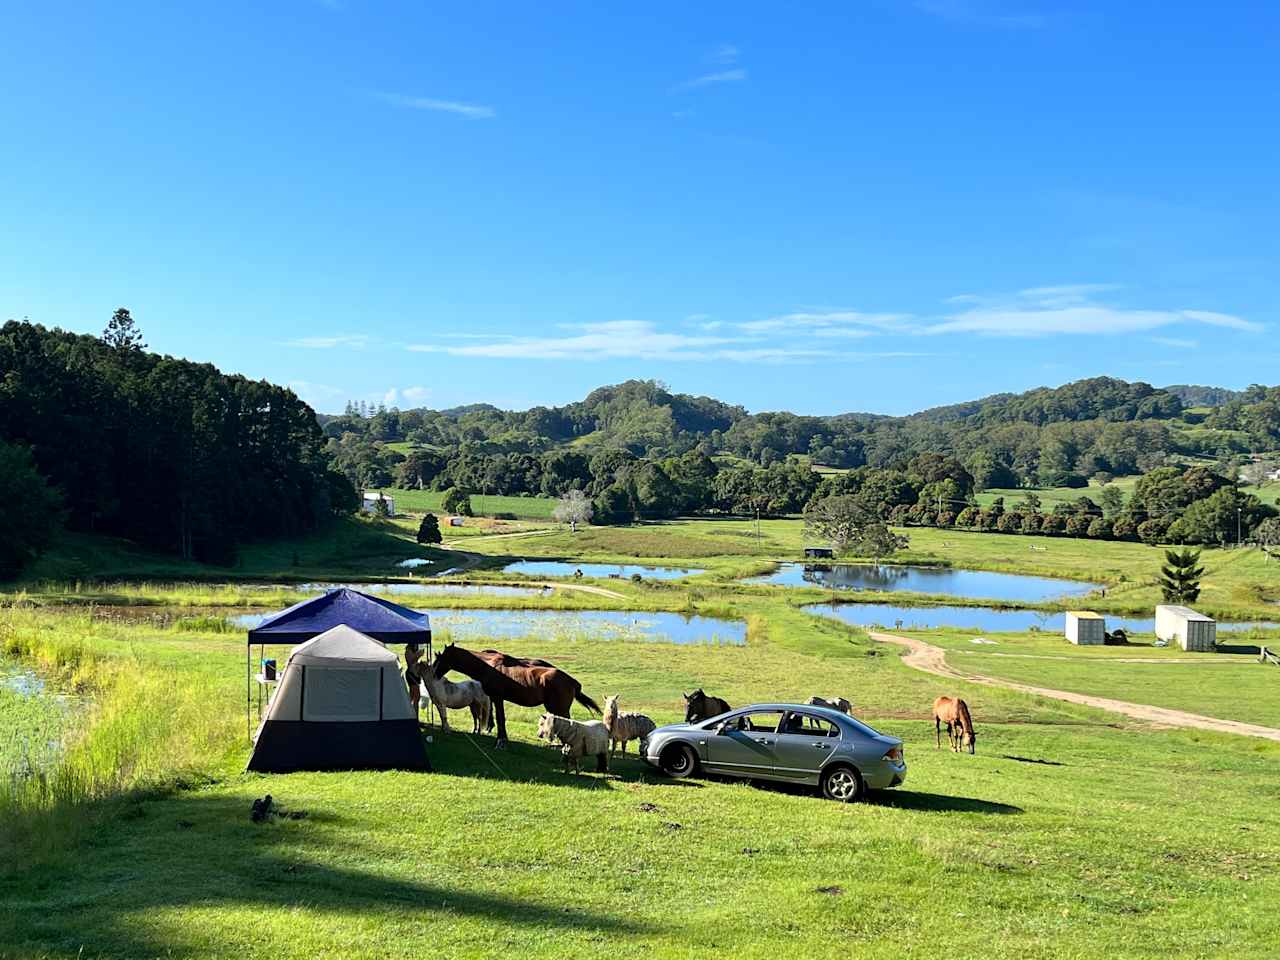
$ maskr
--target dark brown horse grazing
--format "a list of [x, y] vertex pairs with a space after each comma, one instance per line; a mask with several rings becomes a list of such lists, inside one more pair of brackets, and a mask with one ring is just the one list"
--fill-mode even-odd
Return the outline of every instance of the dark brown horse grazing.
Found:
[[692, 723], [722, 714], [732, 709], [728, 702], [720, 698], [706, 695], [700, 687], [691, 694], [682, 694], [686, 704], [686, 723]]
[[581, 684], [569, 674], [544, 660], [516, 658], [492, 649], [476, 653], [449, 643], [434, 660], [433, 670], [436, 677], [441, 678], [452, 669], [480, 682], [493, 705], [498, 727], [496, 747], [504, 747], [508, 738], [505, 723], [504, 700], [522, 706], [545, 706], [549, 713], [568, 718], [572, 703], [576, 701], [597, 715], [602, 713], [601, 708], [581, 691]]
[[963, 699], [941, 696], [934, 701], [933, 708], [937, 746], [940, 747], [940, 726], [945, 723], [948, 731], [948, 738], [953, 751], [960, 752], [963, 744], [973, 755], [976, 741], [976, 733], [967, 704]]

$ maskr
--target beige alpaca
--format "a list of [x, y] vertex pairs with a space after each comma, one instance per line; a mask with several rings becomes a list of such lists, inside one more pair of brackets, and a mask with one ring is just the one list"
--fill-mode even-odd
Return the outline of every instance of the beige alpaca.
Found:
[[649, 717], [639, 713], [619, 711], [619, 697], [615, 695], [606, 697], [603, 716], [603, 722], [609, 733], [611, 754], [617, 744], [621, 744], [622, 752], [625, 756], [627, 740], [644, 738], [656, 728], [655, 722]]
[[580, 757], [594, 755], [597, 759], [597, 771], [608, 772], [608, 760], [609, 732], [601, 721], [580, 722], [550, 714], [544, 714], [540, 717], [537, 736], [545, 740], [558, 739], [563, 745], [561, 752], [564, 759], [566, 772], [571, 764], [576, 772], [580, 772]]

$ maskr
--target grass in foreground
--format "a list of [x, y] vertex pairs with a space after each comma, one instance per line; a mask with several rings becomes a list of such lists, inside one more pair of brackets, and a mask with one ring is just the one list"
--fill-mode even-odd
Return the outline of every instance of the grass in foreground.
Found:
[[[92, 826], [45, 850], [0, 859], [0, 942], [21, 955], [138, 957], [168, 954], [209, 957], [430, 956], [685, 957], [690, 955], [923, 957], [1267, 957], [1280, 936], [1280, 815], [1276, 744], [1116, 725], [1114, 716], [917, 674], [855, 632], [773, 602], [749, 648], [711, 650], [569, 641], [514, 643], [513, 652], [539, 652], [572, 670], [594, 696], [621, 691], [626, 707], [673, 719], [680, 691], [698, 682], [736, 702], [820, 692], [848, 694], [868, 720], [907, 739], [908, 784], [867, 804], [840, 807], [798, 792], [710, 782], [670, 783], [630, 760], [617, 762], [614, 777], [561, 775], [558, 755], [532, 742], [533, 710], [514, 712], [512, 751], [494, 755], [490, 739], [451, 735], [431, 745], [438, 773], [243, 775], [241, 653], [238, 638], [124, 627], [36, 611], [10, 612], [6, 644], [95, 686], [108, 717], [116, 699], [150, 692], [149, 713], [179, 710], [182, 722], [139, 726], [118, 743], [123, 761], [171, 750], [177, 773], [136, 769], [135, 792], [88, 798], [62, 810], [67, 822]], [[971, 700], [981, 730], [977, 757], [936, 751], [924, 712], [943, 687]], [[248, 804], [266, 791], [305, 818], [252, 825]], [[173, 792], [195, 769], [211, 780], [204, 786]], [[83, 747], [92, 750], [104, 732], [95, 724]], [[1, 828], [32, 827], [33, 813]], [[148, 685], [165, 681], [170, 701]]]

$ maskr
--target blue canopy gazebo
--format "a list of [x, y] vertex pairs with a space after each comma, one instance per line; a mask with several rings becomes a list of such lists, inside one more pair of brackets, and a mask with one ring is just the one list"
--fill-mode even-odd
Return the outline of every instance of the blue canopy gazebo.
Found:
[[297, 645], [308, 641], [338, 626], [344, 625], [384, 644], [423, 645], [428, 664], [431, 659], [431, 633], [429, 615], [346, 587], [340, 587], [271, 615], [249, 632], [246, 650], [246, 725], [251, 732], [252, 688], [252, 646], [258, 644], [260, 658], [267, 644]]

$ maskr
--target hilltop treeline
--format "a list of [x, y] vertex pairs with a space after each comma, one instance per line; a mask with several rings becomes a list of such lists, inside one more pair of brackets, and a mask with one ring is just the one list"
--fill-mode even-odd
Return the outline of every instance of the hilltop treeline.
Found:
[[328, 469], [323, 437], [311, 409], [286, 388], [221, 373], [215, 367], [147, 352], [126, 311], [118, 311], [102, 339], [15, 321], [0, 326], [0, 444], [8, 448], [7, 460], [26, 473], [25, 489], [43, 486], [38, 495], [0, 506], [0, 551], [10, 556], [8, 573], [25, 552], [6, 513], [35, 510], [47, 515], [57, 512], [71, 529], [120, 535], [187, 558], [226, 563], [242, 541], [303, 533], [314, 528], [334, 512], [354, 509], [355, 492], [344, 476]]
[[[1217, 458], [1280, 449], [1280, 411], [1275, 388], [1252, 387], [1207, 414], [1188, 414], [1176, 393], [1109, 378], [1096, 378], [1017, 395], [1005, 394], [901, 417], [852, 414], [818, 418], [787, 413], [750, 413], [709, 398], [673, 394], [653, 381], [633, 381], [596, 390], [580, 403], [516, 412], [483, 405], [441, 411], [350, 408], [341, 416], [320, 418], [335, 462], [358, 485], [379, 486], [393, 483], [404, 457], [384, 444], [405, 440], [437, 455], [457, 476], [444, 476], [443, 484], [464, 483], [483, 493], [556, 493], [558, 480], [543, 481], [549, 453], [568, 450], [590, 457], [603, 450], [623, 451], [643, 460], [661, 460], [694, 451], [710, 456], [732, 456], [766, 467], [799, 454], [820, 465], [844, 468], [902, 469], [920, 454], [945, 454], [959, 458], [979, 489], [1021, 486], [1083, 486], [1094, 475], [1124, 476], [1144, 473], [1175, 457], [1206, 456]], [[416, 487], [421, 471], [407, 478]]]

